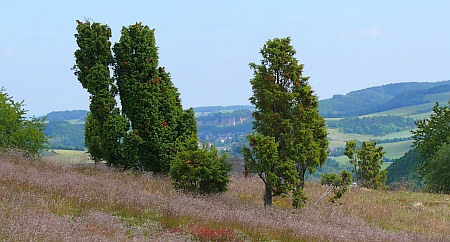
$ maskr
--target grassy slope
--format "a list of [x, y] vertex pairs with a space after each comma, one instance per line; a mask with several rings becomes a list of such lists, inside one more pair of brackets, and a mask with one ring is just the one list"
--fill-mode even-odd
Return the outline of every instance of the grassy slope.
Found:
[[[446, 105], [450, 99], [450, 92], [436, 94], [425, 95], [425, 99], [431, 101], [429, 103], [389, 110], [382, 112], [365, 115], [360, 117], [391, 115], [395, 115], [402, 116], [406, 118], [409, 117], [415, 119], [423, 119], [429, 117], [432, 112], [428, 112], [417, 114], [419, 111], [424, 110], [431, 109], [437, 100], [441, 105]], [[330, 141], [330, 147], [335, 147], [344, 146], [346, 141], [354, 139], [361, 141], [367, 141], [371, 139], [376, 139], [380, 140], [385, 139], [402, 138], [411, 136], [411, 134], [408, 130], [377, 137], [372, 135], [346, 134], [340, 133], [338, 129], [328, 129]], [[402, 141], [404, 142], [388, 143], [381, 144], [386, 152], [385, 157], [392, 159], [400, 158], [405, 152], [409, 150], [412, 143], [412, 141]], [[338, 157], [337, 160], [342, 161], [346, 159], [345, 157]]]
[[263, 185], [259, 178], [233, 177], [228, 191], [224, 194], [207, 197], [184, 195], [173, 190], [169, 179], [144, 173], [125, 172], [101, 166], [69, 164], [65, 161], [35, 161], [22, 158], [18, 153], [0, 155], [0, 241], [401, 241], [450, 241], [450, 199], [449, 195], [404, 192], [376, 191], [354, 188], [339, 201], [343, 204], [337, 206], [328, 202], [326, 197], [320, 200], [327, 188], [313, 183], [306, 183], [306, 195], [311, 199], [299, 213], [291, 210], [289, 198], [275, 198], [273, 209], [264, 209], [261, 201]]

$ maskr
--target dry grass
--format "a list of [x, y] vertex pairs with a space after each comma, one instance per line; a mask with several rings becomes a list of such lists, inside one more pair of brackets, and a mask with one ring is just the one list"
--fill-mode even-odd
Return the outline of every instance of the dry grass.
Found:
[[449, 196], [405, 192], [371, 191], [363, 189], [354, 189], [341, 200], [343, 204], [339, 206], [328, 203], [326, 198], [314, 204], [326, 189], [317, 184], [307, 184], [307, 194], [310, 198], [307, 207], [300, 211], [293, 211], [287, 198], [276, 199], [274, 208], [264, 209], [262, 205], [262, 183], [256, 178], [233, 177], [229, 191], [224, 194], [206, 197], [193, 196], [178, 193], [173, 190], [169, 179], [147, 173], [125, 172], [115, 170], [101, 165], [84, 165], [44, 160], [38, 161], [25, 159], [18, 153], [14, 152], [0, 156], [0, 241], [450, 241], [450, 205]]

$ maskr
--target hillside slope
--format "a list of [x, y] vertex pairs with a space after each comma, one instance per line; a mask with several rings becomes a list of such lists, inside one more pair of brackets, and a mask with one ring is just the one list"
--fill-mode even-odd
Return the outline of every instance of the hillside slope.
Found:
[[319, 106], [319, 110], [320, 114], [327, 118], [357, 116], [366, 115], [371, 113], [380, 112], [402, 107], [418, 105], [431, 102], [424, 97], [425, 95], [441, 93], [450, 91], [450, 80], [446, 81], [436, 82], [418, 82], [396, 83], [373, 87], [351, 92], [345, 95], [334, 95], [333, 98], [321, 100]]

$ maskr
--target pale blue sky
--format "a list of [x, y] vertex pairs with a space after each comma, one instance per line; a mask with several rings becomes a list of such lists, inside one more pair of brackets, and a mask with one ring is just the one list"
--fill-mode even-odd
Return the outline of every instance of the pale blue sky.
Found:
[[304, 75], [310, 76], [310, 84], [320, 99], [330, 98], [333, 94], [345, 94], [351, 91], [396, 82], [432, 82], [450, 79], [450, 1], [211, 1], [43, 1], [1, 0], [0, 5], [0, 83], [16, 101], [24, 100], [30, 115], [42, 115], [52, 111], [88, 109], [89, 101], [88, 95], [70, 69], [74, 63], [73, 53], [77, 48], [74, 37], [77, 19], [82, 20], [87, 17], [93, 21], [108, 24], [113, 30], [113, 42], [118, 40], [122, 26], [127, 26], [139, 21], [155, 29], [156, 41], [159, 48], [160, 65], [171, 73], [172, 81], [179, 90], [184, 108], [201, 106], [249, 104], [248, 99], [252, 94], [249, 82], [253, 75], [247, 63], [261, 61], [259, 50], [268, 39], [290, 36], [299, 62], [305, 64]]

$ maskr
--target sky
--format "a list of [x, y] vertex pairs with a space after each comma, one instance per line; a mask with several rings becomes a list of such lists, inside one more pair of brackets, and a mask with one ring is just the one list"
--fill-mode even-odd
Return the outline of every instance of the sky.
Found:
[[259, 51], [268, 39], [291, 37], [291, 43], [297, 51], [296, 58], [304, 65], [303, 76], [310, 76], [309, 83], [320, 99], [330, 98], [335, 94], [345, 94], [351, 91], [397, 82], [436, 82], [450, 79], [450, 1], [330, 1], [258, 1], [212, 0], [170, 1], [84, 1], [47, 1], [1, 0], [0, 8], [0, 84], [15, 101], [23, 101], [29, 115], [44, 115], [52, 111], [89, 109], [89, 94], [84, 90], [71, 69], [75, 62], [74, 52], [78, 47], [75, 42], [76, 20], [98, 22], [110, 26], [114, 35], [111, 40], [114, 44], [120, 37], [120, 28], [140, 22], [154, 29], [159, 53], [159, 63], [170, 73], [173, 83], [179, 90], [184, 108], [206, 106], [250, 105], [249, 98], [252, 94], [250, 82], [254, 72], [248, 66], [249, 62], [259, 63], [261, 59]]

